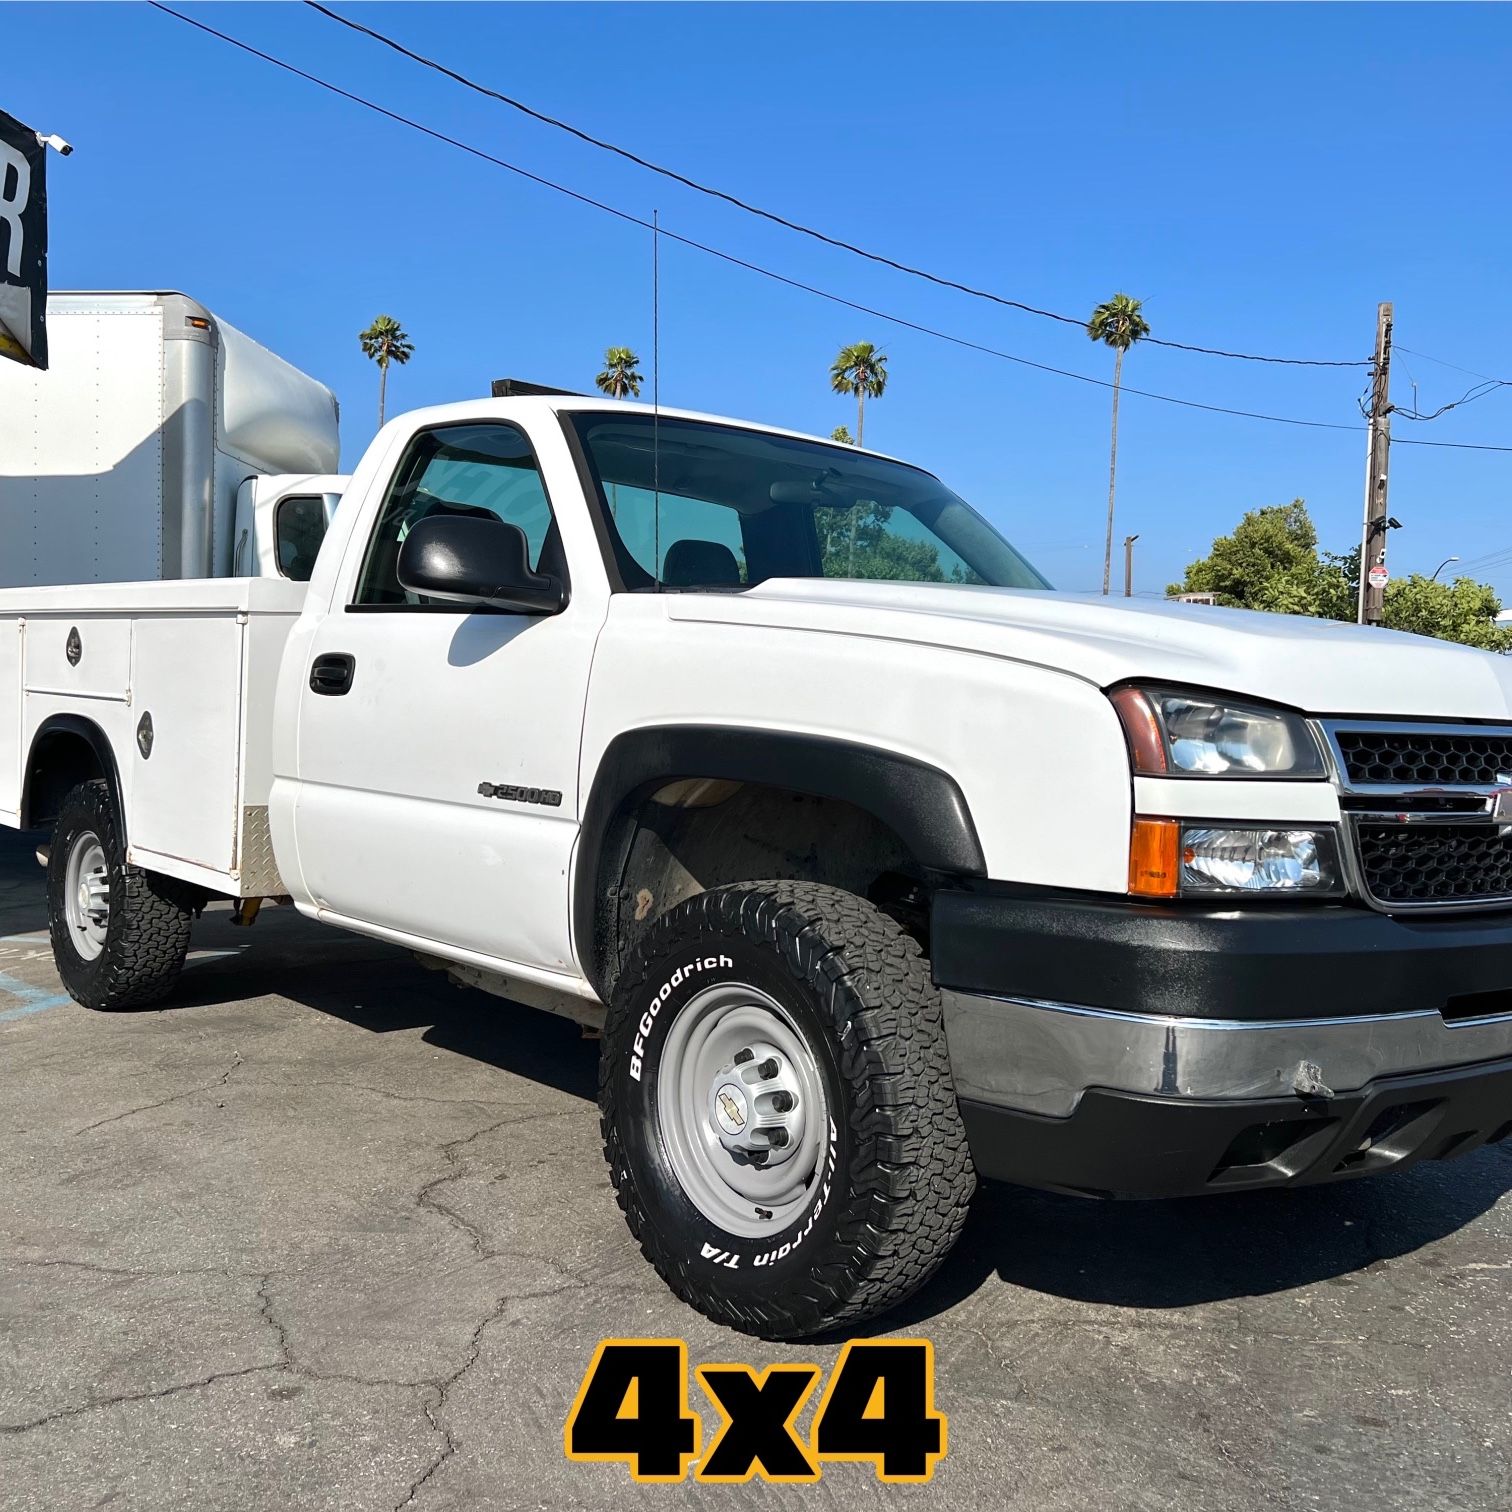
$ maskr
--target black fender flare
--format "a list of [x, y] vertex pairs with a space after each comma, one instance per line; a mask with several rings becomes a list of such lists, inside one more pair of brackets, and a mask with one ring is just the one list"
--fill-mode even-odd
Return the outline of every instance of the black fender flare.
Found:
[[20, 808], [20, 823], [22, 828], [32, 827], [33, 780], [39, 749], [49, 737], [64, 734], [80, 737], [91, 749], [111, 790], [123, 836], [126, 832], [125, 808], [117, 760], [109, 739], [97, 723], [78, 714], [53, 714], [43, 721], [34, 734], [27, 754]]
[[602, 988], [608, 941], [600, 938], [595, 924], [599, 916], [598, 878], [605, 856], [626, 851], [631, 837], [628, 826], [614, 826], [615, 816], [665, 785], [687, 778], [710, 778], [753, 783], [851, 803], [892, 829], [926, 870], [952, 876], [986, 876], [985, 857], [963, 792], [948, 772], [893, 751], [830, 737], [734, 726], [676, 725], [633, 729], [613, 738], [599, 763], [582, 816], [573, 890], [573, 932], [580, 961], [596, 988]]

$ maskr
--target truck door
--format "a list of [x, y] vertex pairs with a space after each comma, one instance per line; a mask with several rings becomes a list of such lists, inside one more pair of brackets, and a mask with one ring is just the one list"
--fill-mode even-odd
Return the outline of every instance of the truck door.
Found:
[[[571, 972], [567, 878], [578, 820], [576, 783], [584, 703], [594, 643], [608, 606], [606, 583], [571, 583], [561, 527], [529, 434], [516, 424], [487, 419], [419, 430], [406, 447], [365, 538], [348, 543], [332, 603], [309, 643], [299, 710], [294, 828], [304, 888], [319, 907], [340, 918], [539, 969]], [[429, 602], [401, 588], [396, 571], [400, 548], [412, 524], [432, 513], [491, 514], [521, 528], [529, 540], [533, 568], [559, 576], [567, 587], [567, 606], [556, 615], [534, 615]], [[570, 466], [562, 437], [540, 436]], [[588, 545], [592, 525], [584, 518], [569, 522]]]

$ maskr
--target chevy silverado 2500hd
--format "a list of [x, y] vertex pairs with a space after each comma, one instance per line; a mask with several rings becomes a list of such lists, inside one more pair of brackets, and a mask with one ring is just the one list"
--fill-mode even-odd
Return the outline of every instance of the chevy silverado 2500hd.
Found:
[[410, 947], [472, 984], [603, 1027], [600, 1109], [610, 1173], [633, 1234], [674, 1291], [718, 1321], [774, 1337], [836, 1327], [888, 1308], [932, 1274], [960, 1230], [977, 1175], [1100, 1195], [1155, 1196], [1336, 1180], [1472, 1150], [1512, 1129], [1512, 666], [1498, 657], [1414, 636], [1221, 609], [1061, 596], [939, 480], [898, 460], [752, 425], [587, 399], [534, 397], [460, 403], [391, 421], [362, 459], [305, 585], [247, 579], [22, 590], [0, 594], [0, 820], [54, 829], [47, 865], [55, 959], [73, 996], [99, 1010], [149, 1002], [171, 989], [204, 901], [289, 896], [305, 914]]

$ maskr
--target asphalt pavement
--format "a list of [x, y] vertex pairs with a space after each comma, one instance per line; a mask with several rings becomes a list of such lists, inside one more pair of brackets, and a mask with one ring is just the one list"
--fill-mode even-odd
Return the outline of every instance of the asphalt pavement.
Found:
[[598, 1144], [595, 1046], [573, 1024], [451, 985], [401, 952], [269, 908], [250, 931], [207, 913], [177, 995], [158, 1010], [96, 1015], [63, 998], [46, 942], [43, 885], [29, 839], [0, 830], [0, 1506], [6, 1511], [331, 1509], [335, 1512], [746, 1504], [849, 1508], [887, 1502], [1020, 1509], [1508, 1509], [1512, 1500], [1512, 1142], [1451, 1162], [1330, 1188], [1154, 1204], [1104, 1205], [1002, 1187], [982, 1192], [963, 1240], [934, 1283], [876, 1330], [935, 1341], [937, 1406], [949, 1416], [949, 1452], [928, 1487], [882, 1486], [864, 1464], [831, 1464], [815, 1486], [635, 1486], [621, 1467], [566, 1462], [562, 1426], [595, 1344], [605, 1336], [686, 1337], [693, 1362], [835, 1361], [839, 1344], [773, 1346], [714, 1327], [678, 1303], [638, 1255], [611, 1197]]

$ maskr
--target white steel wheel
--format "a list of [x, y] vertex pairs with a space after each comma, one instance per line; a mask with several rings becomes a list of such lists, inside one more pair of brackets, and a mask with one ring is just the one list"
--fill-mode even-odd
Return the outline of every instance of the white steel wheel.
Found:
[[963, 1225], [974, 1179], [950, 1071], [940, 994], [914, 941], [869, 901], [825, 884], [775, 880], [735, 884], [697, 894], [657, 917], [638, 938], [610, 994], [600, 1067], [601, 1126], [611, 1178], [631, 1233], [673, 1291], [713, 1320], [765, 1337], [789, 1338], [846, 1327], [896, 1304], [931, 1276]]
[[69, 850], [64, 888], [64, 904], [70, 940], [80, 957], [86, 961], [97, 959], [105, 949], [109, 920], [110, 888], [106, 856], [99, 838], [93, 831], [83, 830], [75, 836]]
[[191, 901], [183, 885], [128, 864], [122, 822], [115, 796], [106, 780], [94, 779], [77, 785], [60, 804], [47, 863], [48, 923], [55, 961], [64, 987], [75, 1000], [94, 1010], [113, 1010], [141, 1006], [161, 999], [174, 985], [187, 953], [191, 920]]
[[705, 1217], [728, 1232], [753, 1239], [781, 1230], [796, 1220], [811, 1201], [826, 1148], [827, 1108], [819, 1066], [802, 1032], [774, 998], [752, 985], [723, 981], [699, 991], [673, 1021], [662, 1052], [657, 1092], [657, 1116], [667, 1158], [685, 1195]]

